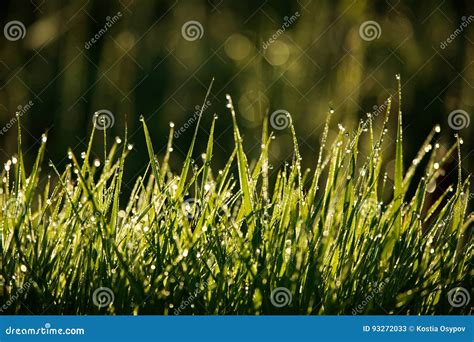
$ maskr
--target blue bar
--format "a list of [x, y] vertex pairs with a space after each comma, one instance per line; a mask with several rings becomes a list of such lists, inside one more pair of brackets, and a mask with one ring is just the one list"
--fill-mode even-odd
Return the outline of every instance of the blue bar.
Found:
[[[198, 342], [202, 341], [257, 342], [269, 341], [276, 342], [340, 342], [375, 341], [458, 342], [473, 342], [473, 316], [0, 316], [0, 341], [86, 341], [90, 342], [119, 341], [151, 341], [176, 342], [187, 341]], [[58, 335], [61, 328], [62, 335]]]

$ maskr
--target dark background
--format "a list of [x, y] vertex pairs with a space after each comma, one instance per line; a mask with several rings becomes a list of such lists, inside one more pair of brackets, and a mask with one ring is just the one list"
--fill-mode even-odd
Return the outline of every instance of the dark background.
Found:
[[[215, 77], [210, 108], [205, 111], [196, 151], [196, 159], [204, 152], [212, 115], [218, 113], [214, 162], [216, 168], [222, 167], [234, 147], [230, 114], [226, 108], [225, 94], [232, 94], [249, 158], [258, 157], [263, 114], [258, 101], [271, 113], [279, 109], [290, 111], [297, 133], [305, 167], [314, 167], [323, 125], [329, 108], [335, 108], [329, 139], [338, 132], [338, 122], [350, 129], [390, 95], [396, 96], [395, 74], [401, 73], [403, 97], [405, 164], [409, 164], [423, 140], [435, 124], [441, 124], [441, 145], [448, 147], [457, 132], [448, 126], [448, 115], [452, 110], [463, 109], [472, 118], [474, 106], [474, 20], [443, 50], [440, 45], [474, 12], [472, 1], [279, 1], [118, 1], [0, 0], [0, 124], [1, 128], [13, 118], [18, 107], [31, 101], [35, 104], [22, 117], [23, 141], [27, 162], [33, 161], [42, 132], [48, 131], [47, 156], [63, 169], [68, 146], [78, 154], [85, 150], [95, 110], [108, 109], [115, 115], [115, 125], [106, 131], [110, 142], [117, 136], [122, 136], [127, 123], [134, 149], [128, 162], [126, 178], [131, 180], [146, 167], [148, 157], [139, 118], [142, 113], [146, 119], [158, 154], [164, 154], [170, 121], [179, 129], [193, 114], [196, 105], [201, 105], [211, 78]], [[274, 132], [276, 137], [271, 150], [272, 163], [276, 166], [292, 157], [291, 138], [287, 129]], [[194, 130], [193, 126], [175, 141], [171, 166], [177, 171], [185, 155]], [[17, 146], [17, 131], [15, 127], [0, 137], [0, 160], [2, 164], [15, 153]], [[463, 154], [465, 174], [472, 169], [474, 144], [471, 135], [474, 126], [473, 122], [459, 132], [464, 139]], [[14, 41], [6, 40], [2, 29], [11, 20], [21, 21], [26, 27], [25, 38]], [[381, 26], [380, 38], [369, 41], [361, 39], [358, 28], [367, 20], [374, 20]], [[189, 20], [201, 22], [203, 37], [194, 41], [184, 39], [180, 29]], [[300, 16], [267, 50], [261, 47], [297, 10]], [[88, 49], [84, 46], [119, 10], [123, 16]], [[390, 123], [392, 134], [385, 153], [394, 156], [394, 127], [396, 116], [394, 110]], [[103, 160], [102, 139], [97, 138], [94, 150], [96, 157]], [[454, 158], [446, 175], [454, 174]], [[375, 121], [375, 127], [381, 127], [381, 114]], [[392, 164], [386, 166], [390, 177]]]

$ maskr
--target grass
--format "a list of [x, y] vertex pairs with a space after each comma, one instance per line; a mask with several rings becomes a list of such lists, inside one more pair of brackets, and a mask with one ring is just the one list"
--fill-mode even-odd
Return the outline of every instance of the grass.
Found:
[[[301, 169], [296, 135], [291, 120], [288, 129], [294, 137], [294, 160], [279, 170], [269, 170], [269, 147], [273, 140], [266, 120], [263, 125], [261, 155], [249, 165], [243, 146], [232, 101], [228, 95], [228, 107], [232, 115], [235, 147], [224, 169], [218, 172], [212, 171], [214, 119], [201, 166], [192, 160], [200, 122], [198, 121], [187, 157], [179, 174], [173, 173], [168, 164], [173, 134], [172, 127], [166, 156], [158, 160], [146, 123], [142, 120], [150, 162], [144, 174], [138, 178], [128, 201], [121, 199], [122, 176], [128, 152], [127, 133], [109, 149], [103, 165], [91, 161], [91, 148], [99, 133], [93, 130], [87, 151], [79, 158], [69, 150], [70, 165], [61, 172], [50, 162], [51, 177], [43, 189], [38, 186], [44, 163], [46, 136], [40, 146], [35, 164], [29, 172], [24, 167], [19, 123], [18, 154], [3, 171], [0, 193], [1, 251], [1, 303], [6, 303], [1, 312], [15, 314], [360, 314], [432, 314], [469, 313], [469, 306], [453, 307], [448, 300], [450, 290], [459, 286], [469, 289], [472, 264], [472, 213], [468, 213], [469, 177], [464, 180], [460, 163], [457, 182], [433, 202], [426, 188], [442, 175], [441, 171], [452, 155], [461, 161], [461, 138], [443, 155], [436, 141], [439, 129], [435, 127], [421, 147], [415, 161], [403, 171], [402, 115], [399, 107], [395, 149], [394, 188], [383, 172], [388, 120], [391, 109], [390, 99], [381, 131], [376, 133], [371, 116], [351, 134], [341, 127], [334, 141], [328, 142], [331, 110], [322, 135], [320, 151], [313, 171]], [[367, 156], [360, 154], [359, 139], [367, 134], [371, 143]], [[382, 202], [382, 194], [388, 191], [394, 195]], [[277, 172], [275, 182], [269, 174]]]

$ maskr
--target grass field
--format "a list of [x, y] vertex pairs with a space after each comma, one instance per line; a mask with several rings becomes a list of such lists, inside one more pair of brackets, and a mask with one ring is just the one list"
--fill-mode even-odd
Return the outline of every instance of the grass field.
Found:
[[[442, 155], [437, 141], [440, 127], [434, 127], [409, 167], [404, 170], [401, 113], [388, 99], [386, 113], [375, 120], [381, 129], [375, 129], [370, 116], [352, 133], [340, 126], [335, 141], [328, 141], [328, 129], [333, 126], [330, 110], [321, 137], [320, 153], [314, 157], [314, 169], [302, 171], [296, 133], [289, 117], [284, 118], [294, 139], [294, 160], [276, 171], [269, 164], [269, 147], [273, 139], [267, 120], [263, 123], [261, 153], [257, 160], [247, 161], [232, 101], [228, 95], [228, 109], [233, 118], [234, 149], [224, 169], [217, 171], [211, 167], [216, 116], [212, 124], [206, 149], [198, 152], [195, 146], [201, 115], [197, 123], [186, 160], [178, 173], [169, 168], [174, 127], [170, 130], [168, 150], [164, 156], [156, 157], [146, 122], [142, 120], [150, 162], [145, 173], [138, 178], [128, 201], [121, 198], [123, 172], [129, 152], [127, 134], [108, 149], [102, 162], [91, 160], [91, 150], [95, 139], [106, 139], [106, 131], [93, 131], [87, 151], [79, 157], [69, 150], [69, 166], [63, 171], [44, 160], [47, 139], [45, 135], [32, 170], [25, 170], [21, 147], [21, 131], [19, 123], [18, 153], [3, 169], [0, 193], [1, 215], [1, 269], [3, 313], [46, 314], [433, 314], [469, 313], [470, 309], [464, 300], [471, 288], [473, 214], [468, 212], [469, 178], [458, 164], [457, 181], [437, 199], [428, 201], [430, 188], [451, 156], [461, 161], [461, 138]], [[393, 185], [383, 170], [388, 134], [396, 140]], [[360, 153], [359, 141], [365, 134], [371, 142], [368, 155]], [[399, 119], [396, 133], [386, 130], [390, 112]], [[52, 174], [45, 187], [38, 187], [40, 177], [47, 173]], [[382, 200], [381, 193], [392, 192], [390, 200]], [[201, 153], [203, 159], [195, 162], [192, 157]]]

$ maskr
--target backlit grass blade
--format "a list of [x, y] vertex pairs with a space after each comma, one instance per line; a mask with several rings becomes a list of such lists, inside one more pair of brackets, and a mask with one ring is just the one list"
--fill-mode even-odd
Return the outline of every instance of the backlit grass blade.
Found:
[[204, 162], [202, 179], [201, 188], [201, 201], [203, 200], [203, 196], [204, 196], [207, 190], [205, 189], [205, 185], [206, 185], [208, 181], [208, 177], [211, 164], [212, 158], [214, 139], [214, 133], [216, 118], [216, 116], [214, 116], [211, 127], [208, 140]]
[[399, 105], [398, 116], [397, 128], [396, 145], [395, 166], [394, 175], [394, 206], [398, 211], [396, 222], [394, 228], [394, 239], [398, 240], [401, 232], [402, 226], [402, 214], [401, 207], [403, 200], [404, 195], [403, 186], [403, 132], [402, 113], [401, 90], [401, 75], [396, 76], [398, 88], [398, 107]]
[[141, 116], [140, 119], [143, 125], [147, 148], [150, 160], [152, 170], [155, 181], [159, 191], [163, 190], [161, 185], [159, 169], [158, 162], [155, 155], [153, 147], [148, 129], [145, 120], [143, 116]]
[[234, 139], [237, 151], [237, 160], [239, 177], [241, 190], [243, 195], [243, 209], [242, 213], [239, 217], [245, 216], [249, 215], [252, 211], [252, 202], [251, 193], [248, 176], [248, 172], [249, 170], [246, 156], [243, 150], [242, 141], [238, 127], [236, 118], [236, 114], [234, 109], [230, 95], [226, 95], [227, 102], [227, 106], [231, 112], [233, 123]]
[[183, 166], [179, 181], [178, 187], [175, 193], [175, 199], [179, 199], [183, 192], [186, 184], [189, 170], [191, 163], [192, 158], [195, 144], [203, 112], [207, 102], [207, 100], [211, 92], [213, 83], [215, 78], [212, 78], [202, 105], [200, 108], [196, 125], [192, 140], [185, 160]]
[[123, 176], [125, 160], [127, 154], [128, 134], [128, 130], [126, 125], [125, 127], [125, 132], [123, 145], [119, 163], [117, 177], [115, 177], [115, 187], [113, 199], [113, 205], [111, 215], [110, 223], [109, 227], [111, 232], [115, 232], [117, 227], [116, 227], [118, 219], [119, 205], [119, 198], [121, 191]]

